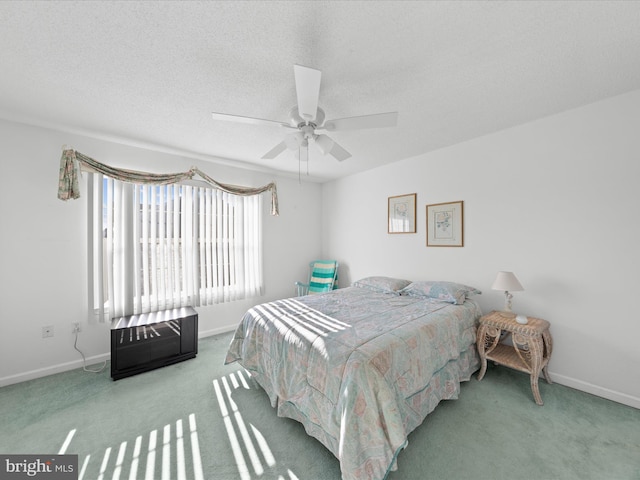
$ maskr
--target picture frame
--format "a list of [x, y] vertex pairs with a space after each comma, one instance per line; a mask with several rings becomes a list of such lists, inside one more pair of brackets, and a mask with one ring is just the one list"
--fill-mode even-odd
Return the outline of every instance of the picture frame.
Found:
[[388, 197], [388, 234], [409, 233], [416, 233], [416, 201], [417, 193]]
[[447, 247], [464, 247], [463, 208], [463, 201], [456, 201], [445, 203], [426, 205], [426, 217], [427, 247], [431, 246], [436, 247], [440, 246]]

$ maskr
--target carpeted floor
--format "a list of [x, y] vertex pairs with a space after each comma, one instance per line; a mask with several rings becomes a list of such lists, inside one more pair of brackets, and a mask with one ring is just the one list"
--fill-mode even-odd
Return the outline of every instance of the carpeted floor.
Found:
[[[236, 365], [222, 365], [231, 333], [200, 339], [198, 358], [172, 366], [113, 382], [107, 368], [98, 375], [79, 370], [0, 388], [0, 454], [79, 454], [79, 479], [179, 479], [236, 480], [261, 479], [340, 480], [338, 460], [294, 421], [277, 417], [264, 392]], [[541, 379], [540, 388], [545, 405], [537, 407], [532, 398], [527, 375], [491, 364], [485, 378], [464, 383], [459, 400], [443, 402], [409, 438], [409, 445], [398, 457], [398, 470], [389, 474], [389, 480], [455, 479], [494, 480], [541, 479], [584, 480], [640, 479], [640, 410], [628, 407], [555, 384], [549, 385]]]

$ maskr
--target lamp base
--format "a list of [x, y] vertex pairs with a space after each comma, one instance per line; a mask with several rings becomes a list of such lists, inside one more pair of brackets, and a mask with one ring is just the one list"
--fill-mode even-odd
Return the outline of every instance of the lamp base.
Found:
[[506, 291], [504, 292], [505, 296], [505, 311], [507, 312], [511, 312], [512, 310], [512, 300], [513, 296], [510, 292]]

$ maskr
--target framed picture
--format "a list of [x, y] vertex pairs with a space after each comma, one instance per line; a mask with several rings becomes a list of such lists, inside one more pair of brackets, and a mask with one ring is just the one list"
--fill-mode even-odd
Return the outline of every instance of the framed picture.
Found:
[[427, 229], [427, 246], [442, 246], [463, 247], [463, 201], [454, 202], [428, 205], [426, 207]]
[[388, 233], [416, 233], [416, 193], [390, 197], [388, 199]]

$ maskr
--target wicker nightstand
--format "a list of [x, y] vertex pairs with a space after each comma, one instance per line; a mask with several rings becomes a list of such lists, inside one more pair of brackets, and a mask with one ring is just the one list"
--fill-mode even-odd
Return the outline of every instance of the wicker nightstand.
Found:
[[[481, 369], [478, 376], [478, 380], [482, 379], [486, 372], [487, 360], [530, 374], [531, 387], [535, 401], [539, 405], [543, 405], [538, 386], [538, 380], [541, 370], [548, 383], [552, 383], [547, 368], [552, 351], [552, 338], [549, 331], [550, 323], [544, 320], [528, 317], [528, 324], [521, 324], [515, 321], [515, 314], [494, 311], [480, 318], [477, 339], [477, 346], [481, 361]], [[513, 346], [505, 344], [499, 342], [502, 332], [510, 332]]]

